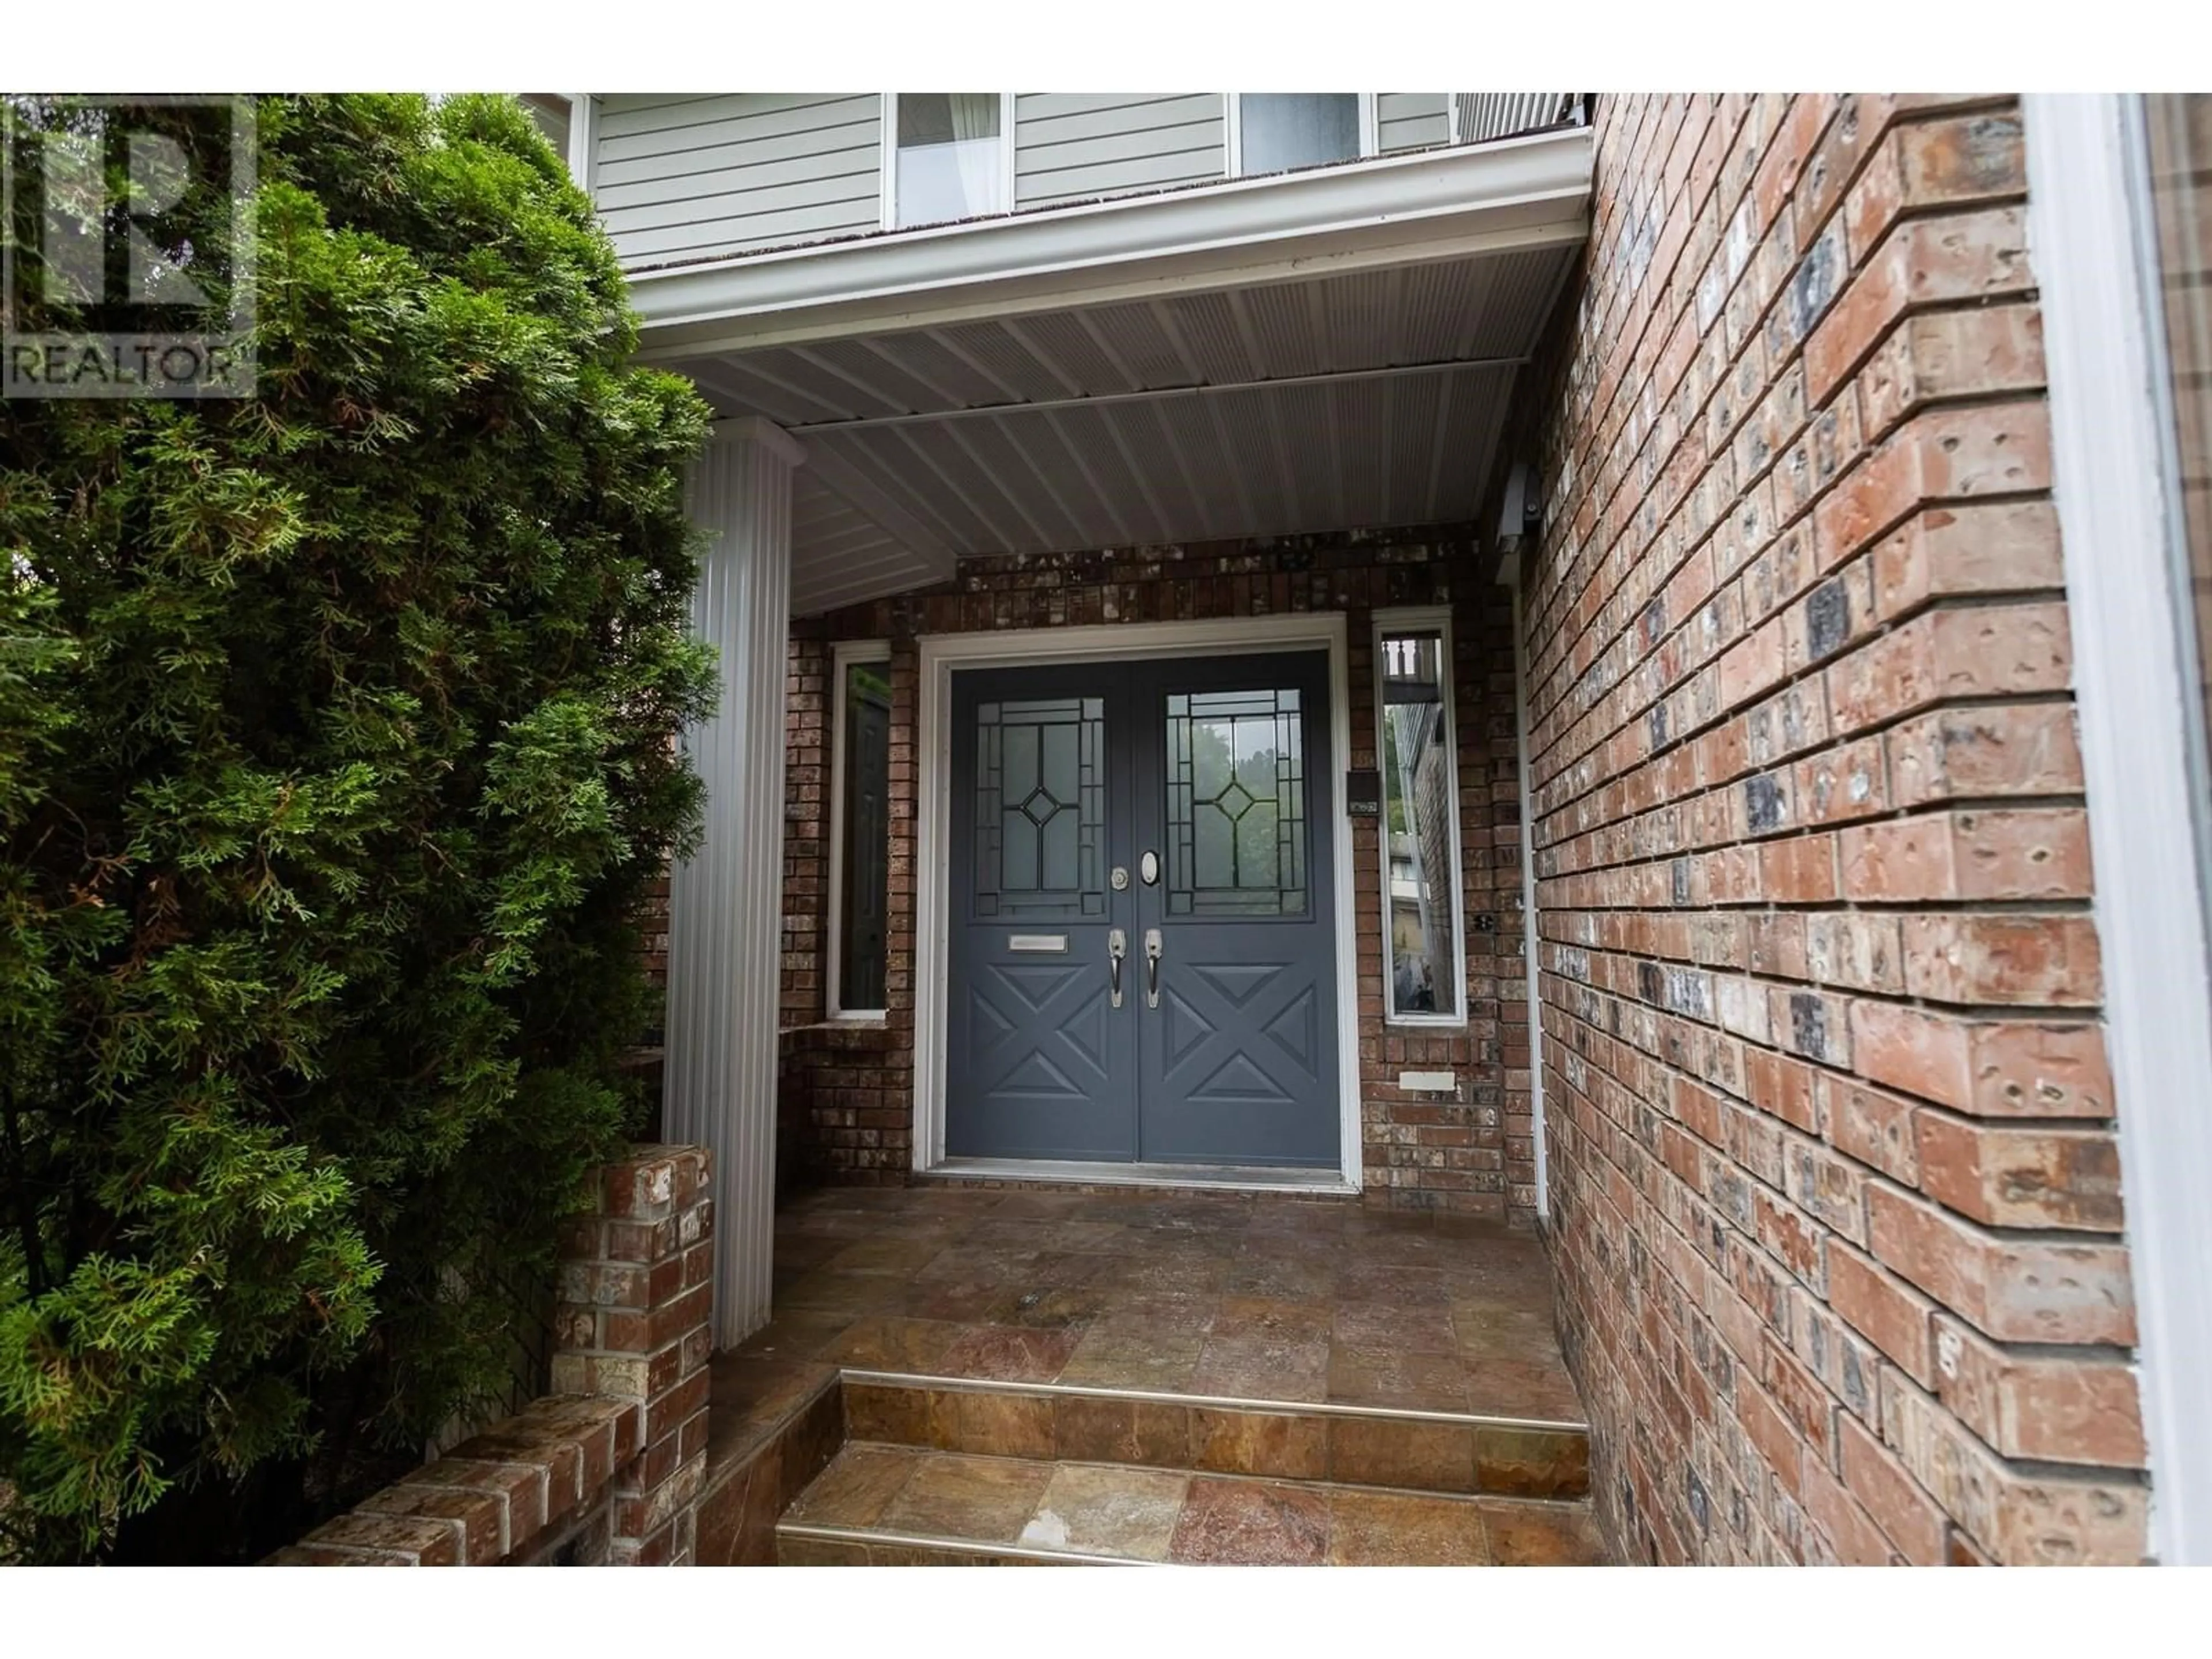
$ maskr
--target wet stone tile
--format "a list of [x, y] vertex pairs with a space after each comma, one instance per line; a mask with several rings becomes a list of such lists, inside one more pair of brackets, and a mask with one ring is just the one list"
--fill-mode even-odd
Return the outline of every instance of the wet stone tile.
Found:
[[1581, 1423], [1585, 1416], [1571, 1375], [1559, 1360], [1534, 1364], [1516, 1361], [1494, 1362], [1478, 1358], [1469, 1361], [1468, 1408], [1481, 1414], [1569, 1423]]
[[1175, 1334], [1125, 1334], [1094, 1328], [1085, 1334], [1059, 1375], [1059, 1380], [1069, 1384], [1148, 1389], [1164, 1392], [1184, 1392], [1195, 1371], [1205, 1340], [1201, 1335]]
[[1346, 1302], [1336, 1307], [1334, 1322], [1334, 1341], [1348, 1348], [1373, 1348], [1404, 1353], [1416, 1352], [1455, 1355], [1459, 1348], [1455, 1326], [1445, 1305], [1431, 1304], [1412, 1307], [1361, 1302]]
[[1055, 1469], [1034, 1515], [1024, 1525], [1018, 1541], [1031, 1547], [1144, 1560], [1165, 1560], [1188, 1489], [1188, 1475], [1069, 1463]]
[[1037, 1286], [1005, 1290], [990, 1305], [988, 1323], [1037, 1328], [1064, 1328], [1085, 1325], [1105, 1311], [1110, 1304], [1108, 1297], [1094, 1288]]
[[1064, 1460], [1140, 1464], [1181, 1469], [1191, 1466], [1189, 1411], [1182, 1405], [1084, 1395], [1060, 1395], [1054, 1401], [1056, 1455]]
[[1201, 1478], [1194, 1480], [1170, 1546], [1170, 1558], [1181, 1562], [1230, 1565], [1318, 1565], [1325, 1559], [1328, 1533], [1328, 1497], [1319, 1491], [1251, 1481]]
[[834, 1271], [908, 1274], [921, 1268], [949, 1246], [949, 1237], [939, 1229], [927, 1231], [866, 1237], [853, 1241], [823, 1264]]
[[1461, 1412], [1466, 1409], [1468, 1389], [1466, 1369], [1456, 1355], [1414, 1352], [1374, 1347], [1351, 1347], [1339, 1343], [1332, 1346], [1328, 1377], [1328, 1399], [1333, 1402], [1432, 1411]]
[[1327, 1395], [1330, 1348], [1325, 1338], [1284, 1340], [1259, 1337], [1224, 1337], [1209, 1336], [1201, 1350], [1189, 1384], [1194, 1394], [1219, 1398], [1318, 1402]]
[[1259, 1250], [1249, 1243], [1246, 1252], [1232, 1259], [1220, 1277], [1220, 1287], [1226, 1297], [1320, 1302], [1334, 1296], [1337, 1286], [1337, 1267], [1320, 1254], [1309, 1257]]
[[868, 1546], [844, 1540], [783, 1535], [776, 1540], [776, 1561], [783, 1566], [863, 1566], [870, 1565], [870, 1551]]
[[1448, 1307], [1450, 1297], [1449, 1282], [1443, 1269], [1358, 1261], [1339, 1270], [1334, 1294], [1345, 1304], [1358, 1302], [1398, 1306], [1434, 1306], [1441, 1311]]
[[902, 1489], [882, 1511], [879, 1523], [887, 1529], [987, 1542], [1012, 1542], [1035, 1510], [1051, 1473], [1049, 1465], [946, 1454], [933, 1454], [921, 1459]]
[[905, 1284], [884, 1310], [911, 1317], [969, 1324], [988, 1322], [991, 1311], [1010, 1296], [1009, 1286], [1000, 1279], [931, 1280], [916, 1279]]
[[985, 1325], [970, 1327], [946, 1349], [939, 1364], [945, 1376], [988, 1380], [1048, 1382], [1059, 1376], [1078, 1348], [1080, 1329], [1036, 1329], [1010, 1326]]
[[787, 1518], [826, 1526], [866, 1527], [873, 1524], [927, 1454], [868, 1444], [850, 1444], [802, 1493], [787, 1513]]
[[1119, 1339], [1200, 1337], [1211, 1332], [1220, 1306], [1219, 1299], [1208, 1296], [1188, 1295], [1164, 1291], [1099, 1291], [1103, 1305], [1090, 1324], [1092, 1330]]
[[825, 1267], [807, 1273], [776, 1296], [776, 1310], [803, 1309], [847, 1313], [855, 1317], [881, 1310], [899, 1294], [903, 1281], [898, 1276], [872, 1273], [852, 1273]]
[[838, 1364], [872, 1370], [935, 1372], [945, 1353], [965, 1328], [951, 1322], [871, 1315], [858, 1321], [822, 1351], [821, 1358]]
[[804, 1359], [819, 1357], [822, 1349], [836, 1340], [854, 1322], [852, 1316], [830, 1310], [796, 1309], [780, 1310], [768, 1323], [733, 1350], [740, 1357], [774, 1359]]
[[843, 1387], [848, 1434], [854, 1440], [921, 1446], [933, 1444], [929, 1390], [848, 1380]]
[[1476, 1475], [1479, 1489], [1486, 1492], [1536, 1498], [1571, 1498], [1583, 1497], [1588, 1491], [1588, 1437], [1579, 1431], [1480, 1426], [1475, 1432]]
[[1338, 1490], [1332, 1493], [1328, 1562], [1343, 1565], [1484, 1565], [1490, 1562], [1482, 1511], [1473, 1500]]
[[1334, 1310], [1328, 1301], [1316, 1299], [1289, 1299], [1229, 1296], [1221, 1300], [1210, 1328], [1210, 1334], [1218, 1337], [1260, 1337], [1287, 1341], [1330, 1335]]
[[1492, 1558], [1500, 1565], [1604, 1565], [1609, 1561], [1589, 1511], [1579, 1506], [1485, 1499], [1480, 1504]]
[[1320, 1480], [1328, 1478], [1329, 1421], [1322, 1416], [1268, 1413], [1200, 1407], [1191, 1410], [1192, 1467], [1209, 1472], [1287, 1480]]
[[974, 1390], [948, 1390], [953, 1403], [958, 1449], [967, 1453], [1050, 1460], [1055, 1455], [1054, 1406], [1051, 1397]]
[[1329, 1478], [1353, 1485], [1394, 1487], [1427, 1492], [1468, 1492], [1475, 1490], [1474, 1430], [1468, 1425], [1414, 1419], [1339, 1416], [1329, 1420]]

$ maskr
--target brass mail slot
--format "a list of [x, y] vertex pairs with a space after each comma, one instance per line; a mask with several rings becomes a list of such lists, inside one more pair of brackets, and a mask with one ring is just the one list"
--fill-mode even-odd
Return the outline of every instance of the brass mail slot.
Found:
[[1008, 938], [1008, 948], [1011, 951], [1028, 953], [1065, 953], [1068, 948], [1066, 934], [1012, 934]]

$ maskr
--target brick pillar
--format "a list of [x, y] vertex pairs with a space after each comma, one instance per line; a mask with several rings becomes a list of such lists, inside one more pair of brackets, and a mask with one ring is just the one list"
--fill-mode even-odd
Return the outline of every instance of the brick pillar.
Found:
[[640, 1407], [639, 1455], [614, 1476], [609, 1562], [613, 1565], [690, 1565], [694, 1551], [694, 1513], [705, 1466], [712, 1328], [713, 1212], [708, 1152], [696, 1146], [648, 1146], [603, 1171], [600, 1212], [572, 1224], [562, 1272], [552, 1383], [555, 1391], [632, 1400]]

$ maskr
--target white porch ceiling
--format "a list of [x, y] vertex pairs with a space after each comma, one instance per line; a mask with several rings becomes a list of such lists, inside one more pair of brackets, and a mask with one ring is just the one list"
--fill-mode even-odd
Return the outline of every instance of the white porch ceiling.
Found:
[[690, 374], [723, 416], [760, 416], [787, 429], [808, 452], [795, 481], [793, 611], [802, 615], [949, 579], [957, 559], [1464, 520], [1479, 511], [1514, 386], [1577, 253], [1580, 238], [1554, 224], [1505, 240], [1407, 249], [1400, 259], [1279, 264], [1087, 304], [1014, 304], [979, 317], [957, 286], [895, 315], [871, 315], [835, 332], [771, 310], [714, 329], [720, 337], [648, 353]]

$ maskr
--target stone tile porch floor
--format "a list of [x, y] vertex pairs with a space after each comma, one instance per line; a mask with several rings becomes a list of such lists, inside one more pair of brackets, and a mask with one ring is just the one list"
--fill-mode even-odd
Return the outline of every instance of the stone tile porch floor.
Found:
[[1267, 1194], [1165, 1194], [921, 1187], [829, 1188], [799, 1195], [778, 1214], [773, 1319], [736, 1352], [738, 1357], [965, 1379], [1083, 1385], [1205, 1397], [1472, 1413], [1534, 1422], [1581, 1424], [1583, 1413], [1553, 1334], [1551, 1273], [1536, 1239], [1489, 1222]]
[[[1391, 1462], [1462, 1430], [1443, 1419], [1580, 1427], [1583, 1414], [1553, 1335], [1550, 1270], [1535, 1239], [1490, 1222], [1268, 1194], [926, 1187], [823, 1189], [793, 1197], [779, 1213], [772, 1322], [714, 1365], [715, 1441], [746, 1446], [842, 1371], [851, 1441], [789, 1514], [781, 1548], [791, 1562], [907, 1561], [897, 1535], [919, 1532], [999, 1542], [971, 1559], [1163, 1560], [1587, 1562], [1602, 1559], [1583, 1505], [1516, 1498], [1485, 1485], [1480, 1442], [1474, 1479], [1389, 1476]], [[1094, 1412], [1108, 1392], [1189, 1415], [1193, 1445], [1206, 1433], [1207, 1401], [1389, 1417], [1384, 1443], [1361, 1417], [1364, 1464], [1342, 1473], [1352, 1434], [1331, 1429], [1308, 1466], [1288, 1449], [1304, 1480], [1273, 1480], [1192, 1457], [1069, 1449], [1071, 1411]], [[876, 1431], [861, 1418], [922, 1404], [924, 1395], [871, 1386], [869, 1377], [1088, 1395], [959, 1405], [961, 1417], [1007, 1426], [1004, 1437]], [[1213, 1413], [1216, 1432], [1237, 1413]], [[1024, 1443], [1042, 1422], [1045, 1444]]]

